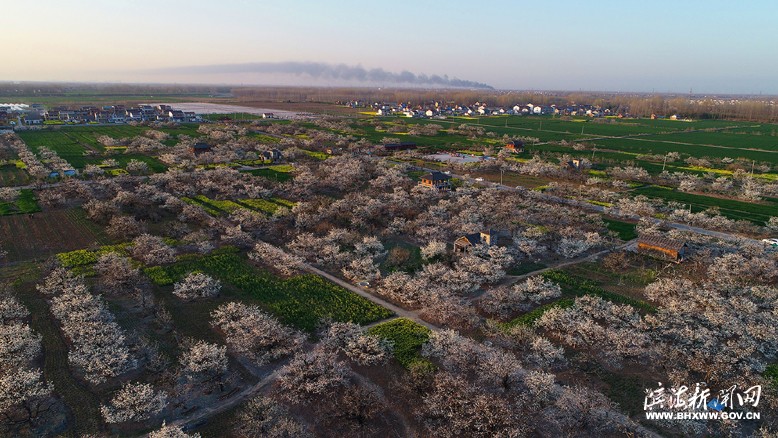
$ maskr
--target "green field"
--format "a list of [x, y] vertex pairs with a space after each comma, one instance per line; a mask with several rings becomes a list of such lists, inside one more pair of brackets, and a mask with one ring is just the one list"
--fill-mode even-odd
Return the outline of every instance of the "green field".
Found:
[[540, 274], [545, 278], [558, 284], [562, 290], [562, 297], [555, 301], [537, 307], [507, 322], [500, 324], [501, 328], [508, 330], [517, 326], [531, 326], [547, 311], [556, 307], [566, 308], [574, 305], [574, 298], [586, 295], [595, 296], [613, 303], [630, 305], [639, 311], [651, 313], [656, 311], [656, 307], [644, 301], [605, 290], [589, 279], [580, 278], [563, 271], [553, 270]]
[[604, 221], [608, 229], [617, 233], [619, 238], [624, 241], [628, 241], [637, 238], [636, 224], [622, 221], [605, 217], [603, 217], [603, 221]]
[[667, 201], [675, 201], [686, 205], [690, 205], [693, 212], [703, 211], [717, 206], [723, 216], [736, 220], [747, 220], [759, 225], [763, 224], [773, 216], [778, 216], [778, 203], [771, 201], [764, 201], [760, 203], [755, 203], [687, 193], [682, 192], [666, 187], [653, 185], [636, 189], [634, 193], [644, 195], [650, 198], [658, 198]]
[[[109, 156], [110, 152], [96, 139], [102, 135], [106, 135], [115, 139], [129, 138], [141, 135], [150, 129], [157, 129], [172, 135], [187, 135], [193, 137], [202, 136], [197, 131], [198, 125], [189, 124], [170, 128], [152, 128], [145, 126], [118, 125], [114, 126], [66, 126], [56, 129], [51, 129], [19, 131], [18, 134], [31, 150], [37, 153], [40, 147], [44, 146], [51, 149], [76, 168], [82, 168], [87, 164], [97, 164]], [[144, 161], [149, 160], [150, 167], [156, 172], [165, 171], [163, 165], [150, 157], [144, 157], [132, 156], [125, 159], [123, 155], [110, 154], [110, 158], [114, 158], [121, 162], [134, 158]], [[172, 145], [176, 143], [176, 139], [170, 139], [162, 143]]]
[[182, 256], [178, 262], [170, 266], [148, 268], [144, 270], [156, 285], [170, 285], [179, 280], [192, 271], [202, 270], [236, 289], [243, 300], [256, 303], [279, 318], [282, 322], [312, 333], [323, 318], [344, 322], [350, 321], [359, 324], [368, 324], [392, 316], [391, 312], [351, 292], [314, 275], [299, 275], [284, 280], [267, 271], [254, 267], [243, 257], [228, 248], [206, 256], [189, 255]]
[[40, 207], [37, 202], [34, 192], [29, 189], [22, 189], [18, 198], [13, 202], [0, 202], [0, 216], [4, 215], [19, 214], [27, 214], [41, 211]]
[[421, 356], [420, 352], [422, 345], [428, 341], [430, 330], [427, 328], [413, 321], [406, 318], [399, 318], [381, 323], [369, 329], [370, 334], [376, 335], [388, 340], [393, 344], [393, 355], [404, 367], [409, 368], [413, 366], [430, 366], [431, 364], [428, 360]]

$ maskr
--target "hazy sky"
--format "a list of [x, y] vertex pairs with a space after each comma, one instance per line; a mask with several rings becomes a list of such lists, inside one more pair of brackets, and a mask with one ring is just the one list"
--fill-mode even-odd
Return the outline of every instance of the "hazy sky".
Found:
[[[490, 1], [381, 1], [333, 0], [329, 1], [169, 0], [39, 0], [3, 2], [0, 25], [6, 43], [0, 53], [0, 80], [31, 81], [103, 81], [256, 84], [267, 83], [345, 85], [331, 73], [318, 77], [288, 73], [290, 63], [319, 63], [442, 76], [486, 83], [498, 88], [519, 89], [654, 91], [760, 93], [778, 94], [778, 1], [678, 1]], [[261, 73], [247, 66], [189, 69], [179, 67], [260, 63]], [[273, 72], [274, 63], [286, 66]]]

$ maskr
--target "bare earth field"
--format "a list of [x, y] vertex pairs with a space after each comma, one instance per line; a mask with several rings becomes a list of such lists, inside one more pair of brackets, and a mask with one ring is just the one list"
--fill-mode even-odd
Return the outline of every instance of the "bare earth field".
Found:
[[8, 257], [8, 262], [15, 262], [34, 259], [38, 259], [58, 253], [85, 248], [98, 244], [104, 244], [109, 243], [105, 235], [92, 223], [85, 218], [82, 209], [69, 209], [67, 210], [53, 210], [36, 213], [31, 216], [25, 214], [5, 216], [0, 217], [0, 246], [9, 252]]

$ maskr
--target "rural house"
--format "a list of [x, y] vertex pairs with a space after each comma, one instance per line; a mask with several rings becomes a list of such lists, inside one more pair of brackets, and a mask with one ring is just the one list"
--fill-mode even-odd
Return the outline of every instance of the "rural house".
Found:
[[450, 176], [438, 171], [433, 171], [420, 177], [420, 184], [423, 186], [440, 190], [450, 190], [451, 188], [450, 179], [452, 178]]
[[688, 247], [687, 243], [662, 236], [650, 234], [638, 236], [637, 248], [638, 252], [644, 253], [653, 256], [679, 263], [685, 258]]
[[282, 154], [280, 150], [277, 149], [273, 149], [268, 151], [263, 151], [261, 154], [262, 159], [267, 162], [274, 163], [280, 161], [282, 158]]
[[498, 244], [504, 233], [493, 229], [490, 229], [484, 232], [467, 234], [456, 239], [454, 243], [454, 247], [455, 253], [460, 253], [467, 252], [472, 247], [479, 244], [484, 244], [488, 246], [493, 246]]

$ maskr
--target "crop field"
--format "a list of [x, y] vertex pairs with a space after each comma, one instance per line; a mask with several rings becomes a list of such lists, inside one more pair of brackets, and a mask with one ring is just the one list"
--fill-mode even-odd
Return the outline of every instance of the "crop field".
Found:
[[765, 201], [761, 203], [754, 203], [687, 193], [664, 187], [652, 185], [636, 189], [634, 193], [644, 195], [650, 198], [658, 198], [668, 201], [673, 201], [688, 205], [691, 204], [692, 212], [697, 212], [715, 207], [719, 209], [722, 215], [735, 220], [748, 220], [757, 224], [762, 225], [772, 216], [778, 216], [778, 203], [771, 201]]
[[[96, 164], [105, 158], [106, 148], [96, 139], [103, 135], [118, 139], [141, 135], [151, 128], [142, 126], [119, 125], [115, 126], [85, 126], [66, 126], [56, 129], [50, 129], [21, 131], [17, 133], [22, 139], [36, 154], [41, 146], [50, 148], [76, 168], [82, 168], [87, 164]], [[171, 135], [177, 135], [181, 134], [196, 137], [202, 135], [197, 132], [198, 125], [182, 125], [177, 127], [158, 129]], [[149, 163], [152, 168], [157, 172], [165, 170], [155, 159], [155, 164]], [[163, 142], [168, 145], [173, 145], [177, 142], [173, 139]], [[120, 160], [122, 155], [113, 155], [110, 157]]]
[[722, 146], [740, 149], [760, 149], [774, 151], [778, 151], [778, 136], [771, 134], [762, 134], [760, 130], [753, 132], [744, 128], [744, 131], [694, 132], [656, 135], [649, 137], [650, 139], [674, 141], [705, 145], [713, 145]]
[[96, 245], [109, 243], [103, 231], [85, 217], [83, 210], [79, 209], [70, 209], [66, 210], [54, 210], [36, 213], [31, 217], [25, 215], [0, 216], [0, 246], [9, 252], [8, 258], [10, 262], [43, 258], [57, 253], [90, 247]]
[[267, 271], [254, 267], [244, 258], [228, 249], [206, 256], [182, 256], [180, 261], [170, 266], [148, 268], [144, 270], [155, 284], [163, 286], [172, 284], [191, 272], [198, 270], [204, 271], [237, 289], [245, 301], [256, 303], [279, 318], [283, 322], [308, 332], [313, 332], [322, 318], [329, 318], [335, 321], [349, 321], [360, 324], [367, 324], [387, 318], [393, 315], [390, 311], [371, 302], [364, 298], [314, 275], [299, 275], [283, 280]]
[[692, 144], [688, 141], [693, 134], [687, 134], [689, 137], [678, 134], [677, 140], [667, 140], [661, 141], [655, 140], [651, 137], [637, 138], [625, 138], [599, 139], [593, 143], [600, 147], [615, 150], [643, 154], [665, 154], [669, 152], [680, 152], [694, 157], [733, 158], [743, 158], [760, 162], [778, 163], [778, 153], [750, 150], [742, 148], [719, 146], [709, 146], [698, 144]]
[[[602, 123], [582, 118], [567, 120], [545, 116], [494, 116], [490, 117], [451, 117], [443, 120], [401, 119], [405, 124], [440, 124], [446, 129], [464, 124], [483, 128], [498, 135], [534, 137], [540, 139], [541, 145], [528, 145], [529, 150], [543, 150], [568, 153], [573, 153], [573, 149], [543, 144], [552, 141], [582, 142], [595, 145], [599, 148], [629, 154], [664, 154], [668, 152], [678, 152], [697, 157], [707, 156], [717, 158], [742, 158], [774, 163], [778, 162], [778, 155], [753, 149], [761, 149], [778, 152], [778, 138], [775, 125], [756, 125], [752, 123], [712, 120], [703, 120], [690, 122], [666, 120], [634, 119]], [[463, 146], [473, 143], [463, 136], [448, 136], [440, 134], [432, 137], [402, 137], [403, 140], [418, 141], [419, 146], [433, 146], [446, 147], [440, 142], [456, 142]], [[393, 137], [397, 134], [383, 133], [370, 135], [371, 128], [364, 128], [369, 139], [377, 141], [386, 136]], [[614, 158], [629, 159], [628, 155]], [[484, 146], [484, 140], [477, 145]]]

